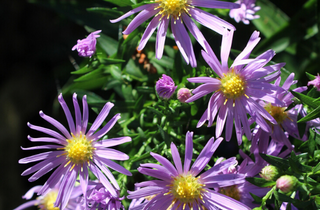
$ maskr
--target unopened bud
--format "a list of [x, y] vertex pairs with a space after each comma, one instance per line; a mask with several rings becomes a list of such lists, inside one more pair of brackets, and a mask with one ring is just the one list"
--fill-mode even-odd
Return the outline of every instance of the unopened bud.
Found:
[[268, 165], [266, 166], [261, 170], [260, 175], [263, 178], [268, 181], [274, 181], [279, 177], [279, 173], [277, 167], [276, 167], [272, 165]]
[[191, 91], [187, 88], [180, 88], [178, 91], [177, 96], [178, 100], [183, 103], [186, 103], [184, 102], [192, 96], [192, 95]]
[[282, 191], [282, 192], [287, 193], [292, 191], [296, 188], [298, 181], [296, 177], [294, 176], [286, 175], [284, 175], [277, 179], [276, 183], [276, 187]]
[[174, 82], [171, 77], [164, 74], [163, 73], [162, 78], [160, 78], [156, 83], [156, 89], [158, 96], [165, 99], [169, 99], [175, 91], [177, 87], [178, 86], [175, 86]]

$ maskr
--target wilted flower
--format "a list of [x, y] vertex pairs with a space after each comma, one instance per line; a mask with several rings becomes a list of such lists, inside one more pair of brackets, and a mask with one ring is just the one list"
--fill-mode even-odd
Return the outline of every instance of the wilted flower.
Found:
[[96, 49], [96, 38], [100, 37], [101, 36], [97, 34], [101, 32], [101, 30], [99, 30], [94, 32], [93, 32], [88, 35], [89, 36], [84, 39], [80, 40], [78, 40], [76, 45], [72, 48], [72, 51], [76, 50], [78, 51], [78, 55], [82, 57], [90, 57], [95, 53]]
[[206, 41], [203, 35], [191, 18], [192, 18], [201, 24], [222, 35], [225, 27], [231, 30], [235, 30], [235, 27], [223, 20], [211, 14], [197, 8], [195, 6], [211, 8], [221, 8], [228, 9], [239, 8], [239, 4], [221, 1], [185, 0], [156, 0], [151, 4], [146, 4], [136, 8], [128, 12], [122, 16], [110, 22], [114, 23], [126, 18], [137, 12], [141, 11], [131, 22], [123, 33], [124, 34], [129, 34], [134, 31], [137, 27], [150, 18], [154, 16], [147, 27], [141, 39], [138, 49], [139, 50], [143, 49], [154, 31], [158, 26], [158, 31], [156, 41], [156, 58], [159, 59], [162, 57], [167, 29], [170, 21], [171, 23], [171, 29], [173, 36], [180, 51], [186, 62], [193, 67], [197, 65], [195, 56], [191, 40], [185, 27], [186, 26], [190, 32], [204, 49], [206, 49], [205, 43]]
[[187, 88], [180, 88], [177, 93], [177, 97], [179, 101], [183, 103], [192, 96], [192, 95], [191, 91]]
[[116, 197], [112, 196], [110, 192], [103, 186], [103, 184], [95, 182], [90, 182], [88, 186], [87, 194], [86, 199], [82, 198], [80, 202], [84, 208], [85, 209], [96, 210], [94, 209], [105, 210], [124, 210], [124, 207], [121, 202], [124, 198], [124, 197], [119, 198], [119, 191], [117, 191], [117, 195]]
[[308, 85], [312, 85], [318, 90], [316, 91], [320, 91], [320, 79], [319, 72], [317, 76], [315, 76], [315, 79], [311, 81], [309, 81], [307, 85], [310, 86]]
[[225, 126], [225, 138], [228, 142], [231, 138], [233, 127], [233, 122], [235, 122], [235, 126], [238, 143], [240, 145], [242, 141], [243, 130], [248, 139], [251, 139], [251, 132], [250, 125], [247, 114], [249, 114], [252, 118], [261, 128], [267, 132], [271, 132], [271, 128], [269, 122], [276, 124], [276, 120], [255, 100], [260, 99], [270, 103], [281, 105], [284, 104], [272, 94], [277, 91], [281, 92], [282, 88], [269, 83], [279, 77], [280, 73], [280, 68], [286, 64], [282, 63], [276, 64], [269, 66], [265, 66], [273, 57], [276, 53], [272, 50], [269, 50], [254, 59], [249, 59], [249, 55], [260, 39], [258, 31], [253, 32], [247, 45], [243, 51], [237, 56], [230, 68], [228, 66], [228, 62], [233, 36], [233, 31], [229, 32], [226, 29], [222, 40], [221, 51], [221, 65], [214, 53], [208, 45], [209, 52], [202, 51], [202, 56], [209, 65], [217, 74], [221, 78], [203, 77], [188, 78], [188, 82], [201, 83], [205, 83], [191, 91], [194, 95], [185, 102], [192, 102], [208, 94], [213, 93], [209, 101], [208, 106], [198, 123], [197, 127], [201, 126], [208, 120], [208, 127], [212, 126], [215, 118], [217, 115], [216, 124], [216, 137], [220, 137]]
[[[88, 169], [95, 175], [113, 196], [117, 196], [116, 189], [120, 189], [118, 184], [108, 167], [126, 175], [131, 175], [131, 173], [123, 167], [111, 160], [127, 160], [130, 156], [109, 147], [131, 141], [131, 137], [121, 137], [110, 139], [104, 139], [98, 142], [114, 125], [120, 117], [120, 114], [116, 114], [104, 127], [99, 130], [98, 129], [105, 119], [114, 105], [109, 102], [105, 104], [98, 116], [87, 132], [89, 110], [85, 95], [83, 98], [83, 112], [82, 117], [76, 94], [73, 95], [73, 100], [75, 115], [75, 123], [68, 107], [60, 93], [58, 100], [62, 107], [66, 116], [69, 126], [70, 132], [59, 122], [40, 111], [40, 116], [59, 130], [61, 134], [53, 130], [28, 123], [28, 125], [31, 129], [36, 130], [49, 135], [50, 137], [33, 138], [28, 135], [28, 139], [33, 142], [48, 142], [53, 144], [32, 147], [30, 148], [21, 148], [24, 150], [49, 149], [50, 151], [41, 153], [28, 157], [19, 160], [19, 163], [23, 164], [42, 161], [22, 172], [23, 176], [34, 173], [28, 180], [31, 182], [36, 180], [55, 168], [58, 167], [51, 175], [38, 193], [43, 195], [49, 188], [53, 188], [61, 180], [59, 187], [58, 185], [59, 190], [55, 206], [64, 209], [67, 205], [78, 175], [79, 175], [81, 188], [85, 197], [88, 183]], [[110, 184], [109, 179], [113, 185]]]
[[260, 7], [255, 5], [256, 0], [239, 0], [234, 3], [236, 3], [240, 4], [240, 8], [232, 9], [231, 9], [229, 14], [231, 18], [234, 18], [236, 22], [240, 22], [241, 21], [245, 24], [249, 24], [249, 20], [251, 20], [256, 19], [260, 17], [259, 15], [255, 15], [256, 12], [260, 10]]
[[284, 175], [277, 179], [276, 183], [276, 187], [282, 191], [282, 192], [286, 193], [290, 192], [294, 190], [298, 184], [298, 181], [296, 177], [294, 176], [288, 175]]
[[172, 96], [175, 91], [177, 87], [178, 86], [175, 86], [174, 82], [171, 77], [164, 74], [163, 73], [162, 78], [160, 78], [156, 83], [156, 91], [160, 98], [168, 99]]
[[177, 148], [175, 144], [171, 142], [171, 152], [174, 165], [167, 159], [155, 153], [149, 153], [162, 165], [151, 163], [142, 164], [137, 170], [141, 173], [158, 179], [134, 184], [138, 189], [132, 192], [129, 191], [128, 199], [137, 199], [134, 205], [132, 204], [130, 210], [147, 209], [157, 210], [170, 209], [182, 210], [185, 209], [234, 209], [241, 210], [250, 208], [239, 202], [215, 191], [211, 188], [220, 187], [226, 187], [244, 182], [244, 176], [237, 174], [220, 174], [220, 172], [235, 164], [236, 162], [235, 158], [230, 158], [214, 166], [200, 175], [199, 174], [205, 167], [222, 140], [222, 138], [217, 139], [214, 143], [214, 137], [209, 140], [193, 164], [190, 169], [193, 151], [193, 132], [187, 132], [186, 137], [186, 147], [185, 152], [184, 167], [182, 167], [181, 159]]

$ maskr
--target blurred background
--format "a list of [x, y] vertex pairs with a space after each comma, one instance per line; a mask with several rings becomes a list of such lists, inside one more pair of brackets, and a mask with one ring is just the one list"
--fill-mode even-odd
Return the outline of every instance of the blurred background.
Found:
[[[0, 76], [0, 158], [2, 165], [2, 172], [0, 176], [0, 210], [12, 209], [25, 202], [21, 197], [25, 192], [36, 184], [43, 184], [48, 177], [43, 177], [36, 183], [30, 183], [26, 180], [31, 176], [21, 177], [20, 174], [31, 165], [18, 165], [18, 159], [34, 154], [34, 152], [21, 151], [20, 146], [26, 147], [30, 146], [26, 136], [33, 133], [27, 126], [27, 122], [38, 125], [42, 125], [43, 121], [38, 114], [40, 110], [55, 118], [65, 120], [56, 101], [60, 88], [68, 81], [70, 74], [74, 69], [72, 62], [80, 63], [82, 59], [78, 57], [76, 53], [71, 51], [72, 46], [76, 44], [77, 39], [83, 39], [89, 33], [82, 27], [88, 23], [79, 17], [75, 19], [75, 15], [68, 13], [69, 6], [60, 8], [61, 5], [82, 5], [78, 9], [80, 14], [86, 13], [85, 8], [101, 5], [106, 7], [107, 3], [101, 0], [88, 1], [44, 1], [52, 4], [36, 4], [21, 0], [2, 0], [0, 4], [0, 14], [2, 26], [0, 42], [1, 50], [0, 61], [1, 65]], [[291, 36], [274, 43], [275, 47], [291, 42], [280, 49], [281, 53], [274, 58], [277, 63], [289, 60], [288, 68], [295, 67], [300, 83], [306, 85], [307, 79], [303, 73], [307, 68], [309, 73], [316, 74], [319, 70], [319, 33], [312, 34], [312, 29], [308, 38], [299, 39], [299, 34], [292, 33]], [[307, 0], [284, 0], [280, 1], [272, 0], [276, 8], [281, 10], [279, 21], [273, 28], [282, 24], [280, 20], [295, 18], [295, 32], [310, 27], [309, 21], [319, 24], [318, 8], [314, 8], [317, 20], [304, 19], [301, 14], [297, 17], [302, 6]], [[234, 48], [241, 50], [255, 28], [252, 23], [247, 26], [241, 23], [238, 24], [229, 18], [230, 23], [234, 24], [239, 32], [235, 34]], [[86, 19], [99, 17], [91, 13]], [[266, 26], [270, 27], [266, 18], [258, 21], [265, 21]], [[109, 22], [108, 18], [102, 20], [100, 15], [100, 22]], [[301, 40], [308, 40], [300, 45]], [[270, 42], [264, 45], [270, 47]], [[94, 28], [94, 24], [89, 26]]]

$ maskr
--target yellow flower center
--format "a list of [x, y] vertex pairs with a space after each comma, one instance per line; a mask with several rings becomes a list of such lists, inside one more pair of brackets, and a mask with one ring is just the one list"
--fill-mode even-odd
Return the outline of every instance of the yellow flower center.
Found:
[[58, 192], [59, 191], [53, 190], [52, 190], [43, 197], [38, 197], [37, 200], [39, 200], [39, 203], [37, 204], [40, 210], [59, 210], [59, 207], [54, 207], [54, 204], [57, 198]]
[[235, 185], [231, 185], [233, 186], [230, 186], [222, 188], [219, 189], [219, 193], [223, 194], [232, 198], [236, 200], [240, 201], [241, 197], [241, 195], [237, 186]]
[[191, 205], [197, 199], [202, 199], [201, 193], [206, 190], [204, 189], [203, 188], [204, 184], [202, 184], [198, 181], [199, 177], [198, 178], [194, 177], [190, 174], [187, 175], [180, 175], [174, 178], [174, 179], [171, 185], [171, 189], [169, 193], [172, 193], [173, 197], [174, 197], [173, 204], [178, 200], [185, 206], [187, 204]]
[[227, 99], [236, 99], [243, 95], [245, 95], [246, 82], [245, 81], [239, 74], [235, 73], [233, 69], [231, 69], [233, 70], [225, 74], [223, 78], [221, 78], [221, 84], [220, 89], [224, 95]]
[[187, 2], [187, 0], [155, 0], [156, 3], [159, 3], [159, 6], [154, 9], [161, 9], [159, 13], [157, 13], [163, 16], [161, 17], [167, 16], [168, 19], [171, 15], [174, 19], [179, 19], [179, 18], [183, 12], [187, 12], [185, 13], [189, 14], [188, 12], [189, 8], [187, 7], [191, 7]]
[[92, 155], [95, 148], [92, 145], [92, 141], [88, 141], [85, 135], [82, 135], [81, 132], [79, 136], [74, 136], [72, 133], [73, 138], [71, 139], [67, 139], [68, 145], [63, 149], [66, 151], [66, 155], [69, 160], [71, 160], [65, 165], [67, 165], [71, 162], [74, 164], [72, 165], [79, 164], [83, 165], [82, 164], [89, 161], [91, 158], [92, 160]]
[[288, 118], [287, 112], [285, 112], [286, 107], [279, 107], [271, 105], [271, 103], [268, 104], [264, 107], [267, 112], [276, 120], [278, 124], [282, 123], [286, 118]]

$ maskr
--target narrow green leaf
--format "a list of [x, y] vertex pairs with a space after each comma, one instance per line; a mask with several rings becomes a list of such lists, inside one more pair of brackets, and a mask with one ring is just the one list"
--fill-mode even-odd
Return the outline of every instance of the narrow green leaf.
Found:
[[246, 181], [250, 182], [250, 183], [260, 187], [268, 187], [273, 186], [277, 183], [274, 181], [268, 181], [262, 178], [252, 177], [248, 177], [247, 176]]
[[320, 100], [319, 102], [315, 102], [314, 99], [314, 98], [304, 95], [304, 94], [292, 91], [291, 92], [292, 94], [300, 100], [300, 101], [314, 109], [318, 108], [320, 105]]
[[262, 153], [260, 153], [260, 156], [266, 161], [272, 165], [273, 165], [279, 168], [280, 169], [288, 168], [288, 160], [273, 156], [264, 154]]

